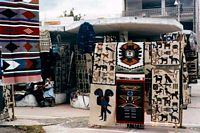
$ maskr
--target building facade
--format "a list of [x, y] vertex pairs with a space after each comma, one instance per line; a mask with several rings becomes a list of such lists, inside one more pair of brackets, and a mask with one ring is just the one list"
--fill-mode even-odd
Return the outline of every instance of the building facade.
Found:
[[65, 29], [66, 27], [72, 25], [70, 24], [74, 23], [74, 18], [72, 17], [58, 17], [60, 18], [46, 19], [41, 21], [41, 29], [39, 30], [46, 31], [44, 30], [53, 31], [65, 31]]
[[123, 0], [124, 4], [124, 7], [123, 16], [133, 16], [152, 17], [163, 17], [174, 18], [178, 19], [178, 17], [180, 18], [179, 20], [183, 25], [185, 30], [192, 30], [195, 32], [197, 32], [199, 27], [197, 21], [198, 23], [199, 12], [198, 14], [199, 5], [198, 7], [199, 0]]

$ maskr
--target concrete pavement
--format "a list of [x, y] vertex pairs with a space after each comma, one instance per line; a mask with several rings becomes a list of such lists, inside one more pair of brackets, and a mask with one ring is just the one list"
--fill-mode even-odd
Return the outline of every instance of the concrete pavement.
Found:
[[[17, 107], [15, 108], [15, 112], [17, 119], [17, 120], [9, 122], [1, 122], [0, 125], [6, 126], [21, 125], [43, 125], [44, 128], [47, 133], [83, 133], [132, 133], [161, 133], [159, 132], [166, 133], [171, 133], [175, 132], [175, 130], [172, 126], [174, 125], [170, 124], [163, 124], [153, 123], [150, 121], [150, 117], [149, 115], [145, 115], [145, 129], [143, 130], [131, 129], [126, 128], [126, 125], [122, 125], [118, 124], [112, 127], [93, 128], [89, 128], [87, 123], [88, 123], [89, 110], [84, 110], [71, 108], [69, 105], [57, 105], [59, 106], [51, 107], [46, 107], [42, 108], [38, 107]], [[193, 84], [192, 87], [192, 102], [188, 107], [188, 109], [183, 112], [183, 126], [187, 127], [187, 129], [177, 129], [179, 133], [196, 133], [200, 132], [200, 84]]]

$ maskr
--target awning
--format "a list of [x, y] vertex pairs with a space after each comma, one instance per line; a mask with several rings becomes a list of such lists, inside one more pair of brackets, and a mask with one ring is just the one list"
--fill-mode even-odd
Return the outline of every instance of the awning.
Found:
[[69, 32], [74, 33], [78, 33], [79, 28], [82, 23], [87, 22], [88, 22], [93, 25], [93, 27], [95, 31], [95, 33], [117, 32], [122, 31], [129, 31], [130, 34], [141, 35], [148, 36], [159, 35], [165, 33], [180, 31], [184, 30], [183, 29], [183, 27], [181, 23], [174, 19], [164, 18], [150, 18], [132, 17], [123, 17], [119, 18], [107, 18], [90, 20], [86, 20], [78, 21], [67, 27], [66, 26], [66, 31]]

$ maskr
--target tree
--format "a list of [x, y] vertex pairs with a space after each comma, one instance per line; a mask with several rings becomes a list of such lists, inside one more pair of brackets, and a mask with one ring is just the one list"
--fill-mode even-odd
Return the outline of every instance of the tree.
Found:
[[81, 14], [76, 15], [74, 17], [74, 21], [79, 21], [81, 18], [82, 17]]
[[69, 17], [70, 16], [74, 17], [74, 9], [73, 7], [70, 11]]
[[74, 8], [71, 9], [69, 14], [67, 14], [67, 10], [63, 11], [63, 15], [59, 16], [62, 17], [73, 17], [74, 19], [74, 21], [78, 21], [82, 18], [81, 14], [75, 15], [74, 12]]

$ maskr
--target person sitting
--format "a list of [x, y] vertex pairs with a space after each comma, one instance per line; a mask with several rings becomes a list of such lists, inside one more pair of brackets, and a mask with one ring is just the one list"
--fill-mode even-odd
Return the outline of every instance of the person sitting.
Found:
[[43, 92], [44, 102], [46, 101], [51, 105], [49, 106], [54, 106], [55, 104], [55, 98], [53, 85], [53, 81], [50, 80], [50, 78], [47, 78], [45, 81], [45, 83], [43, 87]]

